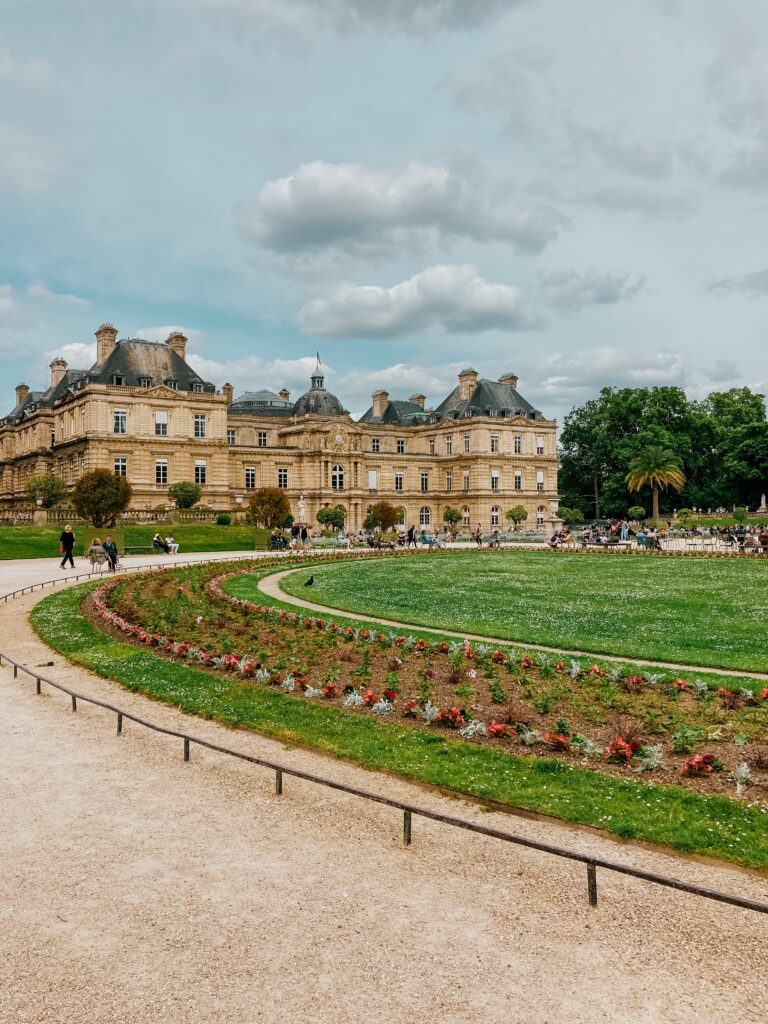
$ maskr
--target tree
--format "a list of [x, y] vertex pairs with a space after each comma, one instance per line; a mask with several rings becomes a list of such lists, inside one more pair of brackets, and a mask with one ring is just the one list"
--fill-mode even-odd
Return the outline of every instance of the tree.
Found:
[[528, 516], [527, 509], [521, 505], [516, 505], [508, 510], [505, 514], [505, 518], [514, 524], [515, 530], [519, 524], [527, 520]]
[[632, 462], [625, 479], [630, 492], [638, 492], [645, 486], [650, 485], [652, 492], [652, 521], [657, 522], [659, 518], [659, 489], [670, 487], [680, 492], [687, 481], [681, 467], [681, 460], [672, 449], [656, 446], [651, 446], [643, 450]]
[[631, 520], [644, 520], [646, 517], [646, 511], [643, 506], [635, 505], [627, 509], [627, 518]]
[[462, 515], [460, 511], [455, 508], [449, 506], [445, 508], [443, 515], [443, 521], [451, 528], [455, 527], [462, 519]]
[[690, 522], [693, 517], [693, 510], [689, 508], [682, 508], [677, 510], [676, 518], [685, 525]]
[[201, 499], [202, 489], [198, 484], [188, 481], [181, 481], [171, 485], [168, 489], [169, 498], [175, 501], [177, 508], [182, 509], [192, 508]]
[[36, 502], [38, 498], [42, 498], [42, 507], [46, 509], [52, 508], [60, 502], [66, 494], [67, 489], [63, 480], [58, 476], [51, 474], [47, 474], [33, 477], [27, 482], [25, 490], [29, 499]]
[[83, 475], [75, 486], [72, 496], [73, 507], [79, 517], [90, 522], [97, 528], [114, 526], [117, 518], [129, 505], [132, 493], [132, 487], [124, 477], [115, 475], [104, 469], [97, 469]]
[[583, 520], [583, 512], [579, 509], [560, 505], [558, 512], [559, 517], [568, 523], [578, 522]]
[[272, 529], [283, 525], [290, 514], [290, 507], [287, 499], [283, 491], [277, 488], [261, 488], [253, 493], [249, 501], [249, 512], [256, 525], [262, 524], [266, 529]]
[[366, 518], [364, 522], [364, 528], [368, 530], [379, 529], [383, 532], [388, 532], [393, 529], [398, 521], [399, 513], [396, 507], [385, 501], [380, 501], [369, 507]]
[[320, 509], [316, 516], [317, 522], [329, 529], [343, 530], [346, 516], [346, 511], [343, 505], [337, 505], [335, 506], [327, 506]]

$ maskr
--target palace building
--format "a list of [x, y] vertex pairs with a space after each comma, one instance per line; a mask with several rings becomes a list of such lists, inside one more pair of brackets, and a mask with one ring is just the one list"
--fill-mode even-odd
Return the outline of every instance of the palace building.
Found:
[[72, 487], [83, 473], [100, 467], [127, 478], [133, 488], [132, 508], [149, 510], [168, 502], [167, 488], [177, 481], [194, 481], [202, 487], [202, 503], [216, 510], [244, 510], [251, 492], [266, 486], [283, 489], [296, 516], [299, 495], [303, 495], [308, 526], [324, 505], [343, 505], [348, 529], [361, 529], [369, 505], [384, 500], [402, 509], [403, 522], [421, 527], [442, 527], [445, 507], [459, 509], [465, 527], [504, 527], [506, 511], [517, 504], [527, 508], [529, 527], [550, 518], [557, 502], [556, 425], [520, 395], [515, 374], [504, 374], [494, 381], [482, 379], [473, 368], [460, 372], [457, 385], [435, 408], [426, 407], [423, 393], [397, 400], [384, 391], [373, 392], [370, 409], [356, 422], [326, 387], [320, 367], [312, 374], [309, 390], [293, 402], [288, 390], [246, 392], [237, 398], [230, 383], [218, 390], [185, 362], [186, 336], [176, 331], [164, 343], [118, 338], [114, 326], [104, 323], [97, 331], [97, 360], [88, 370], [70, 369], [61, 357], [51, 362], [51, 385], [43, 392], [19, 384], [14, 409], [0, 420], [0, 510], [29, 505], [24, 488], [31, 477], [54, 472]]

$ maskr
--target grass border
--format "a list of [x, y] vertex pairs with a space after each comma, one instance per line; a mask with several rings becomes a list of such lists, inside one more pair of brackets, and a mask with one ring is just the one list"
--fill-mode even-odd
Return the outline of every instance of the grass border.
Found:
[[80, 603], [99, 582], [80, 585], [50, 595], [37, 604], [29, 616], [33, 627], [44, 642], [69, 659], [128, 689], [195, 715], [236, 728], [247, 728], [269, 737], [308, 748], [465, 795], [550, 815], [565, 821], [596, 827], [626, 839], [638, 839], [687, 853], [703, 855], [768, 872], [768, 808], [750, 807], [721, 796], [706, 797], [678, 788], [620, 779], [539, 757], [526, 758], [422, 730], [402, 729], [295, 697], [176, 663], [100, 632], [80, 615]]

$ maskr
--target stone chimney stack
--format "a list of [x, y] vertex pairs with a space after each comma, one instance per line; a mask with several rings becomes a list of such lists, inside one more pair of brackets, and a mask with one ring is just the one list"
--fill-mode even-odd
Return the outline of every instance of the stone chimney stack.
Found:
[[103, 365], [115, 347], [118, 331], [114, 326], [108, 323], [102, 323], [95, 333], [97, 341], [97, 356], [96, 361], [98, 365]]
[[373, 417], [382, 417], [389, 401], [389, 395], [387, 391], [383, 390], [377, 390], [372, 395]]
[[460, 395], [459, 396], [461, 401], [469, 401], [474, 393], [479, 375], [476, 370], [470, 368], [462, 371], [458, 374]]
[[279, 392], [279, 395], [283, 400], [288, 401], [290, 397], [290, 393], [288, 389], [284, 388]]
[[56, 387], [64, 377], [66, 373], [68, 364], [62, 357], [57, 357], [50, 363], [51, 377], [51, 386]]
[[17, 385], [15, 390], [16, 394], [16, 406], [20, 405], [29, 393], [30, 389], [28, 385], [22, 383]]
[[499, 377], [499, 382], [507, 385], [513, 388], [517, 388], [518, 380], [518, 376], [513, 373], [506, 373]]
[[419, 405], [423, 410], [424, 408], [426, 395], [419, 393], [410, 396], [409, 401]]
[[185, 359], [185, 354], [186, 344], [188, 340], [186, 336], [181, 331], [175, 331], [170, 334], [166, 340], [166, 344], [182, 359]]
[[229, 383], [225, 383], [222, 388], [222, 392], [226, 397], [228, 406], [232, 404], [234, 399], [234, 391], [233, 386]]

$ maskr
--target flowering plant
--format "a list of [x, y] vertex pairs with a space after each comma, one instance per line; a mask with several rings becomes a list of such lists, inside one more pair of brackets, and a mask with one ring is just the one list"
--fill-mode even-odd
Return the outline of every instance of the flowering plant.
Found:
[[337, 697], [339, 692], [338, 688], [333, 682], [329, 682], [322, 687], [322, 693], [323, 697], [327, 699], [331, 699]]
[[543, 735], [544, 740], [548, 743], [553, 750], [562, 751], [567, 751], [570, 749], [571, 741], [570, 737], [559, 733], [545, 732]]
[[611, 742], [605, 749], [605, 755], [608, 760], [626, 764], [630, 762], [634, 752], [633, 747], [633, 743], [629, 743], [617, 736]]
[[464, 713], [458, 708], [454, 706], [452, 708], [440, 710], [435, 717], [435, 723], [451, 728], [457, 729], [464, 725], [466, 721]]
[[685, 762], [683, 770], [685, 775], [692, 776], [702, 776], [717, 772], [722, 771], [724, 767], [721, 761], [712, 753], [707, 753], [703, 754], [695, 754]]
[[531, 669], [535, 667], [535, 663], [530, 655], [526, 654], [521, 660], [521, 667], [524, 669]]
[[508, 725], [492, 720], [487, 728], [488, 735], [492, 737], [502, 738], [510, 735], [510, 730]]

